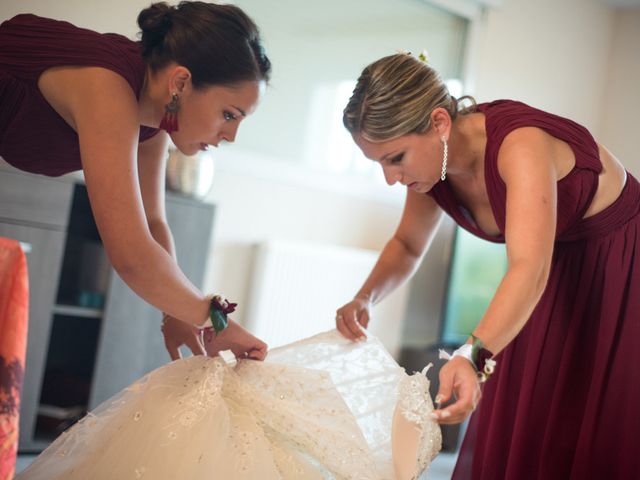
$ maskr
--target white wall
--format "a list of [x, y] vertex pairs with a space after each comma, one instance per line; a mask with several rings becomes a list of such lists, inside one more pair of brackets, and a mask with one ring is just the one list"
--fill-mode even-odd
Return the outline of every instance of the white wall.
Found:
[[[375, 250], [380, 250], [393, 232], [400, 216], [400, 205], [372, 201], [327, 189], [316, 188], [234, 172], [217, 170], [209, 199], [217, 205], [210, 270], [206, 281], [207, 289], [213, 291], [223, 289], [225, 294], [242, 305], [246, 303], [251, 270], [252, 244], [271, 239], [284, 239], [288, 241], [338, 245]], [[391, 330], [401, 318], [387, 319]], [[345, 292], [344, 302], [348, 301], [356, 292]], [[237, 319], [243, 320], [243, 310], [239, 307]]]
[[609, 49], [608, 78], [600, 106], [600, 120], [598, 128], [600, 139], [623, 163], [633, 175], [640, 177], [640, 36], [640, 8], [634, 9], [620, 9], [615, 13], [613, 37]]
[[590, 129], [595, 138], [608, 147], [632, 173], [640, 174], [640, 160], [638, 140], [639, 122], [636, 114], [640, 111], [640, 53], [640, 7], [614, 9], [601, 0], [504, 0], [501, 6], [490, 10], [485, 17], [478, 52], [475, 72], [476, 86], [474, 94], [479, 101], [507, 98], [519, 99], [535, 106], [573, 119]]
[[507, 98], [520, 100], [537, 107], [574, 119], [592, 130], [598, 126], [601, 106], [600, 99], [604, 90], [607, 74], [609, 47], [613, 33], [614, 12], [599, 0], [504, 0], [502, 6], [491, 10], [488, 14], [478, 56], [476, 97], [480, 101]]
[[138, 31], [136, 21], [138, 13], [150, 4], [152, 0], [115, 0], [107, 1], [85, 0], [1, 0], [0, 5], [0, 22], [19, 13], [31, 13], [46, 17], [67, 21], [82, 27], [102, 32], [110, 32], [119, 33], [131, 38], [135, 36]]

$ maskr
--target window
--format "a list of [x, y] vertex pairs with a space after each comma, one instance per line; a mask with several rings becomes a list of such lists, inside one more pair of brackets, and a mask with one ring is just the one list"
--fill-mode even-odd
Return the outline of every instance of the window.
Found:
[[403, 48], [416, 54], [427, 48], [429, 60], [444, 78], [462, 79], [465, 42], [470, 21], [464, 17], [428, 2], [409, 0], [388, 0], [376, 2], [365, 0], [310, 2], [264, 2], [260, 0], [238, 0], [237, 4], [248, 12], [260, 27], [268, 54], [273, 62], [273, 74], [269, 89], [252, 119], [242, 125], [234, 148], [248, 154], [306, 166], [314, 170], [370, 178], [374, 181], [384, 183], [380, 169], [363, 157], [342, 125], [342, 113], [360, 72], [370, 62]]
[[442, 341], [446, 343], [460, 344], [464, 343], [484, 314], [495, 292], [507, 269], [506, 249], [504, 244], [492, 243], [474, 236], [462, 228], [457, 227], [445, 301], [444, 323], [442, 334]]

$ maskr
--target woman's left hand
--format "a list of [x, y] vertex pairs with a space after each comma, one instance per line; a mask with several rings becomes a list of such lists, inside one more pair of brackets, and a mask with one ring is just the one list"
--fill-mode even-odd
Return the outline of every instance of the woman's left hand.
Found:
[[[432, 416], [436, 420], [441, 424], [455, 424], [460, 423], [466, 419], [475, 409], [480, 399], [481, 393], [479, 381], [475, 369], [467, 359], [462, 357], [456, 356], [449, 360], [441, 369], [439, 375], [440, 385], [438, 394], [435, 399], [437, 409], [433, 411]], [[445, 408], [439, 408], [439, 405], [448, 402], [453, 396], [455, 396], [455, 402], [449, 405]]]
[[248, 358], [256, 360], [264, 360], [267, 354], [268, 345], [251, 334], [237, 323], [229, 319], [227, 328], [216, 335], [204, 335], [204, 344], [206, 351], [209, 356], [216, 356], [220, 351], [227, 350], [231, 350], [238, 359]]

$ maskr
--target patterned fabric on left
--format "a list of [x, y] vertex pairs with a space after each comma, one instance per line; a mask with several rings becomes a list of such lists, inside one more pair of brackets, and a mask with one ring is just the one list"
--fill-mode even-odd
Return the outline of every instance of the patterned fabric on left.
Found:
[[28, 318], [28, 280], [26, 259], [18, 241], [0, 237], [0, 480], [8, 480], [13, 478], [17, 453], [20, 397], [24, 371]]

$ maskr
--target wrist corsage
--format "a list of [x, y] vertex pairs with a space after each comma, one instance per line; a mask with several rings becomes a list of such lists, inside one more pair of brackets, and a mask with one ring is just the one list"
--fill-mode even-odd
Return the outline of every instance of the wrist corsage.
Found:
[[493, 373], [497, 364], [492, 358], [494, 354], [484, 347], [483, 343], [479, 338], [472, 334], [471, 336], [473, 340], [471, 353], [472, 361], [477, 371], [480, 382], [485, 382]]
[[495, 370], [497, 363], [493, 358], [493, 353], [484, 347], [483, 343], [479, 338], [472, 334], [472, 343], [466, 343], [450, 354], [443, 350], [439, 350], [439, 358], [449, 360], [454, 357], [458, 356], [466, 358], [472, 365], [475, 369], [477, 373], [479, 381], [482, 383], [488, 380]]
[[237, 304], [230, 302], [221, 296], [219, 295], [213, 295], [210, 300], [209, 309], [209, 318], [211, 325], [203, 328], [207, 340], [211, 340], [214, 334], [217, 335], [228, 327], [228, 320], [227, 315], [235, 311]]

